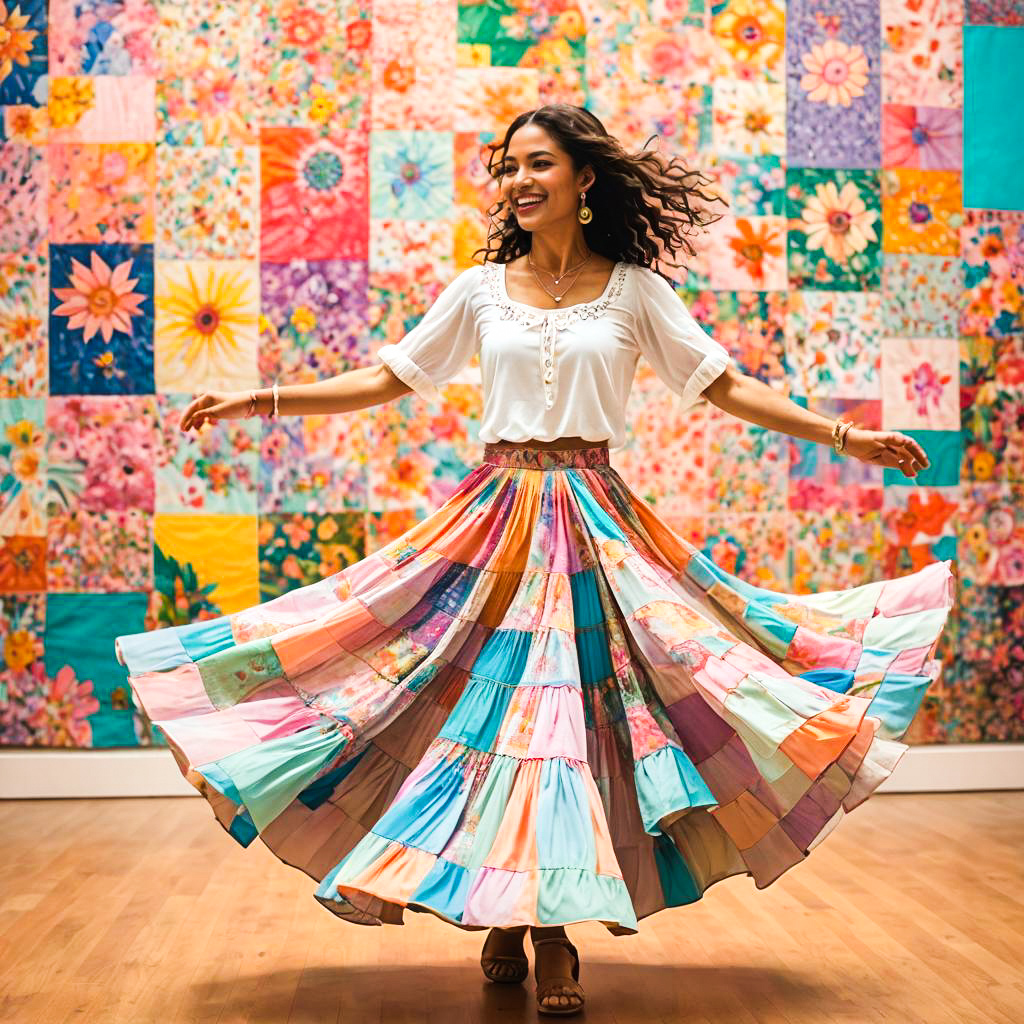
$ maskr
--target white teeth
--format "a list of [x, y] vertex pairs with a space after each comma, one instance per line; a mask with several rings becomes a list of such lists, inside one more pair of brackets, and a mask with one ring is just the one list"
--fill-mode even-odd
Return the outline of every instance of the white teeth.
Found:
[[517, 201], [517, 208], [524, 209], [537, 205], [544, 200], [542, 196], [541, 198], [525, 201]]

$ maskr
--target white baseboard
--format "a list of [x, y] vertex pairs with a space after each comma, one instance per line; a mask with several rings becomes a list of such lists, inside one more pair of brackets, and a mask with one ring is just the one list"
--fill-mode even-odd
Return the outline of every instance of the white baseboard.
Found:
[[[184, 796], [200, 794], [183, 778], [169, 750], [165, 748], [122, 749], [86, 751], [38, 749], [0, 750], [0, 799]], [[889, 793], [1024, 789], [1024, 743], [992, 743], [912, 745], [890, 778], [876, 791]]]

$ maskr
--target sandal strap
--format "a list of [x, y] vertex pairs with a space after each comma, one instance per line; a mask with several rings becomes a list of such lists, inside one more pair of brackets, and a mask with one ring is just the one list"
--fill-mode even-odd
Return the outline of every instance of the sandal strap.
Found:
[[[552, 936], [533, 940], [534, 947], [548, 943], [557, 943], [569, 949], [574, 958], [572, 969], [572, 978], [578, 985], [580, 970], [580, 960], [578, 950], [567, 936]], [[555, 979], [551, 979], [547, 984], [551, 984], [555, 983]], [[535, 975], [536, 973], [536, 962], [535, 964]]]

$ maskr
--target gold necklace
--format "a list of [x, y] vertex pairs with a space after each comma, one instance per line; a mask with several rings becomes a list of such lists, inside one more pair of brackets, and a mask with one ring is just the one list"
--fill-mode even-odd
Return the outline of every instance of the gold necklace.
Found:
[[552, 272], [544, 270], [553, 278], [556, 285], [575, 270], [575, 275], [561, 295], [555, 295], [542, 281], [538, 273], [538, 269], [532, 260], [532, 255], [528, 253], [528, 263], [537, 281], [549, 296], [557, 302], [561, 302], [562, 298], [566, 295], [573, 285], [584, 267], [590, 260], [592, 253], [587, 256], [577, 267], [566, 271], [557, 277]]

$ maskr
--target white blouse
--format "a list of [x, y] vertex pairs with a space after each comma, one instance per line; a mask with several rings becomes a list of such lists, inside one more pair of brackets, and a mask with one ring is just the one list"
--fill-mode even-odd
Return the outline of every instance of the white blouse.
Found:
[[735, 360], [695, 320], [670, 284], [654, 270], [620, 260], [614, 267], [605, 290], [597, 299], [548, 310], [510, 300], [505, 283], [505, 265], [487, 261], [464, 270], [450, 282], [419, 321], [398, 343], [382, 346], [377, 357], [416, 393], [427, 400], [440, 400], [439, 388], [454, 379], [478, 352], [482, 376], [483, 408], [479, 437], [482, 442], [549, 440], [573, 436], [619, 448], [625, 444], [625, 409], [639, 357], [645, 356], [660, 379], [681, 398], [684, 409], [697, 401], [701, 392]]

